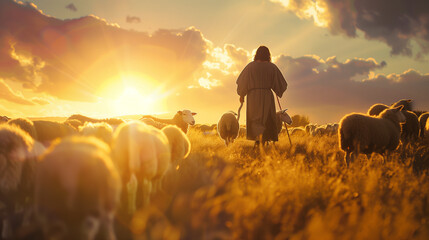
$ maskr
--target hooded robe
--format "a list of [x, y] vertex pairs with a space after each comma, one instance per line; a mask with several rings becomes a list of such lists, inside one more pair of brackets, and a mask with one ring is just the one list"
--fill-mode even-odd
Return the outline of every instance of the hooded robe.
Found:
[[262, 141], [278, 141], [278, 133], [276, 123], [276, 112], [274, 98], [272, 90], [281, 98], [287, 88], [287, 84], [282, 74], [276, 65], [267, 61], [253, 61], [244, 68], [237, 80], [237, 93], [242, 97], [247, 96], [246, 123], [247, 139], [252, 140], [259, 140], [260, 136], [262, 136]]

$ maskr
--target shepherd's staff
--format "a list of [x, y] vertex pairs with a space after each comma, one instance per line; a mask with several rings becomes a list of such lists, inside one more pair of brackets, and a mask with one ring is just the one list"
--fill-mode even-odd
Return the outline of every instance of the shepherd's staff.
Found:
[[240, 112], [244, 102], [245, 101], [241, 102], [241, 104], [238, 110], [237, 122], [239, 122], [240, 116]]
[[[291, 147], [292, 145], [291, 138], [290, 137], [287, 126], [285, 122], [283, 122], [284, 126], [285, 126], [286, 130], [289, 140]], [[276, 95], [279, 107], [282, 112], [282, 110], [281, 105], [279, 99], [280, 98]]]

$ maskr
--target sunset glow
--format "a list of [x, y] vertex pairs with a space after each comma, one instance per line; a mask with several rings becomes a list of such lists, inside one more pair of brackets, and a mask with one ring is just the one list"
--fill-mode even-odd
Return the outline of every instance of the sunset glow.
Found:
[[12, 117], [35, 116], [69, 116], [76, 113], [97, 117], [165, 113], [171, 116], [179, 110], [188, 109], [197, 112], [196, 121], [203, 123], [217, 122], [222, 112], [237, 110], [236, 80], [243, 68], [252, 60], [257, 46], [266, 45], [271, 51], [271, 59], [279, 68], [288, 83], [288, 88], [280, 102], [293, 114], [308, 115], [312, 122], [339, 122], [339, 117], [351, 111], [364, 112], [375, 102], [388, 104], [402, 98], [413, 98], [417, 109], [429, 109], [429, 100], [423, 89], [428, 89], [428, 41], [424, 36], [429, 30], [422, 19], [428, 19], [425, 12], [404, 12], [403, 27], [395, 25], [388, 8], [370, 1], [292, 0], [242, 0], [218, 3], [202, 1], [185, 0], [186, 4], [175, 1], [114, 1], [110, 5], [101, 0], [83, 1], [67, 4], [42, 0], [33, 0], [28, 3], [19, 3], [13, 0], [0, 0], [0, 94], [0, 114]]

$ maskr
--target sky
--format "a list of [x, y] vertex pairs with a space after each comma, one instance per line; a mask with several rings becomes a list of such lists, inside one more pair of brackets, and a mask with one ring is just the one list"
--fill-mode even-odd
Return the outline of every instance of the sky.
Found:
[[270, 49], [273, 61], [283, 74], [289, 86], [281, 100], [281, 108], [287, 108], [290, 115], [298, 114], [308, 116], [311, 122], [320, 124], [339, 121], [345, 114], [353, 112], [366, 112], [371, 105], [377, 103], [391, 104], [401, 99], [414, 99], [414, 109], [429, 110], [429, 2], [425, 0], [377, 0], [184, 0], [180, 1], [170, 0], [66, 0], [37, 0], [25, 2], [0, 0], [0, 114], [12, 117], [66, 117], [77, 113], [99, 118], [137, 114], [160, 114], [172, 117], [177, 110], [189, 109], [198, 113], [195, 117], [197, 123], [216, 123], [224, 111], [238, 110], [239, 104], [235, 81], [243, 68], [250, 62], [257, 47], [264, 45]]

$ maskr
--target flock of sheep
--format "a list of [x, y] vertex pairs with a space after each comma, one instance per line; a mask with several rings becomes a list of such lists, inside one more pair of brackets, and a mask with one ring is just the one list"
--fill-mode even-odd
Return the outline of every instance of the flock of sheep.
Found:
[[4, 117], [0, 129], [0, 199], [2, 215], [1, 232], [1, 239], [70, 239], [115, 239], [115, 228], [126, 229], [135, 212], [149, 204], [151, 195], [158, 191], [164, 191], [162, 181], [168, 171], [175, 171], [177, 163], [188, 156], [191, 146], [186, 133], [189, 124], [194, 124], [193, 113], [188, 110], [178, 112], [174, 118], [170, 120], [170, 124], [157, 128], [140, 121], [124, 121], [120, 119], [94, 119], [79, 115], [73, 115], [64, 122], [38, 121], [31, 121], [25, 118], [11, 119]]
[[[137, 210], [146, 207], [150, 201], [150, 195], [163, 190], [163, 177], [170, 171], [175, 171], [177, 163], [187, 157], [192, 147], [186, 134], [190, 125], [203, 132], [216, 132], [228, 147], [239, 136], [245, 136], [246, 128], [240, 127], [237, 115], [233, 112], [227, 112], [222, 115], [218, 123], [211, 126], [203, 125], [195, 125], [194, 113], [188, 110], [177, 111], [173, 119], [161, 119], [150, 116], [144, 116], [138, 121], [125, 121], [121, 119], [95, 119], [80, 115], [73, 115], [64, 122], [40, 121], [33, 121], [23, 118], [11, 119], [0, 115], [0, 201], [2, 206], [1, 238], [6, 239], [33, 232], [45, 239], [115, 239], [115, 224], [122, 223], [126, 227]], [[348, 165], [361, 153], [369, 155], [374, 152], [385, 155], [396, 149], [401, 142], [409, 142], [429, 138], [429, 113], [412, 112], [411, 100], [402, 100], [391, 105], [375, 104], [369, 109], [368, 114], [353, 113], [343, 117], [339, 124], [313, 125], [288, 129], [291, 135], [306, 134], [315, 136], [338, 133], [340, 147], [345, 153], [345, 161]], [[281, 128], [283, 123], [292, 124], [292, 120], [285, 110], [276, 112], [276, 122], [278, 133], [286, 130]]]

